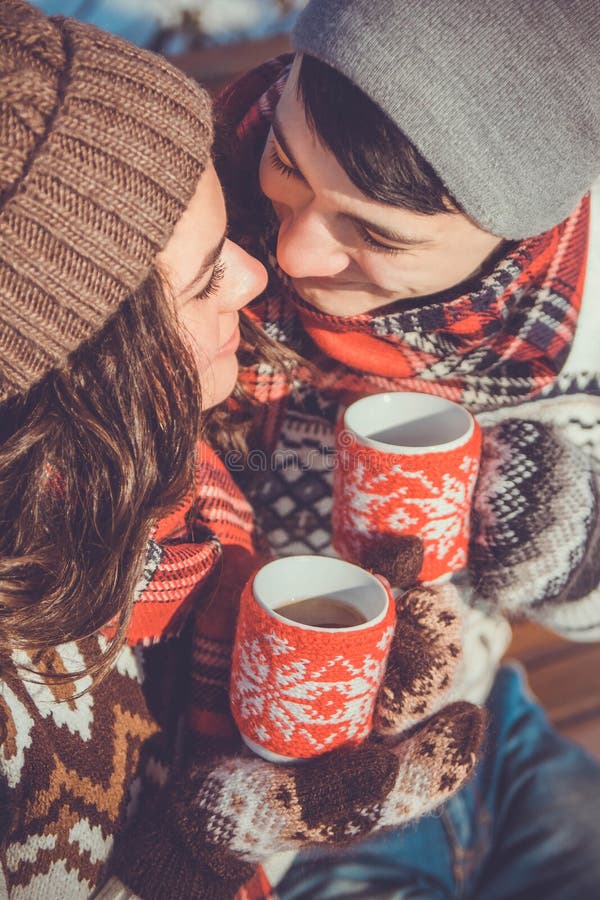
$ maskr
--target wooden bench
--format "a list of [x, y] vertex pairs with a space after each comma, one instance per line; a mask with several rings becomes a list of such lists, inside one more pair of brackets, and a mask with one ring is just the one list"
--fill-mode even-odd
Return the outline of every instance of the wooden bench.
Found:
[[526, 668], [531, 688], [560, 732], [585, 746], [591, 753], [600, 758], [600, 643], [577, 643], [566, 641], [540, 626], [529, 623], [521, 623], [513, 627], [513, 639], [507, 655], [520, 660]]

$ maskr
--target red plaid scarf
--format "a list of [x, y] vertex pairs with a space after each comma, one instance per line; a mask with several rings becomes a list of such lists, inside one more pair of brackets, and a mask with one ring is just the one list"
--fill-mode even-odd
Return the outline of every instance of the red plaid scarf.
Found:
[[[276, 263], [277, 223], [269, 206], [258, 196], [257, 171], [270, 123], [289, 71], [290, 57], [274, 59], [250, 73], [226, 91], [221, 100], [222, 115], [233, 127], [236, 139], [230, 142], [232, 165], [224, 158], [221, 170], [232, 200], [234, 237], [266, 262], [271, 274], [267, 292], [249, 309], [266, 332], [316, 364], [317, 374], [302, 370], [294, 373], [298, 381], [312, 380], [317, 388], [351, 396], [386, 390], [416, 390], [444, 395], [478, 412], [531, 399], [555, 380], [571, 347], [582, 295], [589, 228], [589, 197], [585, 196], [571, 216], [554, 229], [513, 246], [490, 274], [473, 282], [463, 294], [452, 288], [412, 307], [404, 300], [392, 312], [343, 317], [324, 314], [301, 301]], [[272, 444], [283, 414], [281, 407], [290, 388], [282, 377], [262, 364], [243, 373], [244, 387], [266, 408], [261, 430]]]

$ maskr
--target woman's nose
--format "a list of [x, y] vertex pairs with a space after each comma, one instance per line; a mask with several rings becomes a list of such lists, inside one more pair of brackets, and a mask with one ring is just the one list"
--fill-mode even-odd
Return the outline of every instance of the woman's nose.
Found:
[[231, 241], [227, 240], [222, 254], [226, 267], [228, 278], [227, 288], [223, 293], [223, 303], [229, 309], [241, 309], [262, 292], [267, 285], [268, 277], [264, 265], [257, 259], [246, 252], [243, 248]]

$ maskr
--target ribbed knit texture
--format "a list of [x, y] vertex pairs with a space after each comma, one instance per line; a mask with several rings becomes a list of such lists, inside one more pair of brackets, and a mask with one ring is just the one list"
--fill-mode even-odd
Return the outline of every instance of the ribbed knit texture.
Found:
[[475, 4], [457, 0], [354, 0], [312, 0], [301, 14], [292, 35], [293, 48], [317, 57], [346, 76], [377, 104], [420, 151], [464, 210], [485, 229], [506, 238], [522, 239], [552, 228], [569, 215], [600, 172], [600, 6], [596, 0], [479, 0]]
[[212, 575], [222, 574], [222, 555], [231, 547], [236, 547], [249, 557], [253, 556], [253, 520], [251, 507], [213, 450], [201, 441], [199, 445], [193, 488], [170, 514], [157, 523], [148, 542], [146, 563], [139, 582], [126, 638], [130, 645], [148, 644], [176, 635], [201, 587], [210, 593], [207, 583]]
[[148, 274], [155, 255], [162, 249], [193, 194], [209, 156], [212, 139], [210, 101], [206, 92], [162, 59], [88, 25], [60, 17], [48, 19], [21, 0], [2, 0], [0, 7], [0, 349], [0, 400], [27, 389], [52, 368], [64, 364], [69, 353], [98, 330]]

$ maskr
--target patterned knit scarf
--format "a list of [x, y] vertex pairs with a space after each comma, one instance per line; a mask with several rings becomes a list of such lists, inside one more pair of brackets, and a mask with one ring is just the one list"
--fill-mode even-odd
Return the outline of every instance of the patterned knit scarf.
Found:
[[[414, 390], [440, 394], [478, 411], [514, 404], [533, 397], [555, 380], [571, 347], [582, 295], [589, 225], [589, 197], [585, 196], [569, 218], [550, 231], [514, 245], [488, 275], [415, 303], [399, 301], [391, 312], [342, 317], [320, 313], [300, 299], [276, 263], [277, 224], [271, 210], [256, 196], [258, 163], [270, 123], [289, 71], [289, 57], [281, 57], [248, 74], [222, 96], [225, 118], [236, 126], [237, 141], [232, 145], [243, 166], [224, 165], [223, 174], [238, 207], [234, 212], [234, 225], [250, 250], [263, 258], [271, 271], [268, 291], [251, 308], [251, 314], [270, 335], [315, 363], [318, 373], [298, 372], [300, 380], [311, 379], [319, 389], [351, 395], [388, 390]], [[244, 373], [243, 384], [260, 403], [277, 404], [290, 389], [280, 377], [263, 365]], [[274, 421], [282, 414], [271, 409], [267, 419]]]
[[[207, 588], [210, 576], [220, 571], [223, 548], [229, 545], [239, 547], [252, 554], [252, 510], [241, 492], [237, 489], [224, 465], [207, 445], [200, 444], [196, 467], [194, 488], [171, 514], [158, 523], [149, 541], [146, 564], [139, 584], [127, 634], [127, 643], [148, 645], [173, 636], [179, 632], [199, 591]], [[193, 509], [193, 518], [190, 522], [190, 513]]]

